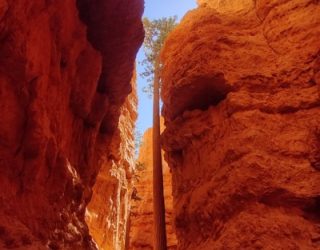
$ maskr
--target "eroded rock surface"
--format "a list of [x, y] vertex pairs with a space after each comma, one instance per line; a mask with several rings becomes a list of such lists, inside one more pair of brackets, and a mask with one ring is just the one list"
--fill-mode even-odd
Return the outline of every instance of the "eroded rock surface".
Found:
[[[182, 22], [167, 40], [163, 54], [164, 71], [162, 75], [163, 83], [162, 93], [166, 128], [163, 139], [166, 157], [173, 174], [173, 187], [175, 219], [179, 249], [275, 249], [320, 249], [320, 171], [319, 164], [320, 126], [319, 72], [320, 52], [320, 1], [302, 0], [260, 0], [254, 1], [252, 7], [244, 7], [247, 1], [239, 1], [233, 6], [217, 6], [217, 1], [206, 0], [197, 9], [188, 13]], [[229, 1], [219, 1], [225, 4]]]
[[137, 116], [137, 112], [136, 80], [134, 76], [132, 83], [134, 90], [127, 98], [125, 103], [121, 108], [121, 113], [118, 125], [118, 129], [112, 139], [112, 143], [108, 157], [108, 161], [104, 162], [100, 170], [93, 189], [93, 195], [86, 212], [86, 220], [89, 226], [90, 232], [94, 240], [101, 249], [113, 249], [117, 250], [125, 249], [126, 238], [128, 226], [128, 220], [130, 208], [130, 202], [132, 190], [132, 176], [135, 166], [135, 161], [134, 156], [135, 150], [134, 139], [135, 123]]
[[[137, 163], [137, 168], [135, 184], [134, 183], [135, 190], [133, 193], [131, 202], [130, 231], [130, 239], [129, 250], [153, 250], [153, 205], [152, 182], [152, 128], [149, 128], [144, 134], [139, 152], [139, 155]], [[173, 226], [172, 188], [171, 174], [167, 164], [164, 160], [163, 162], [164, 192], [166, 211], [166, 224], [168, 249], [172, 250], [176, 249], [177, 242], [175, 232]]]
[[[55, 0], [57, 1], [41, 0], [30, 1], [26, 0], [0, 0], [0, 188], [0, 249], [96, 249], [84, 220], [87, 202], [91, 199], [93, 186], [100, 168], [112, 160], [119, 161], [112, 151], [119, 149], [120, 140], [116, 138], [119, 133], [118, 124], [121, 108], [127, 96], [131, 91], [131, 81], [136, 52], [142, 41], [143, 33], [140, 19], [143, 7], [142, 1], [138, 0], [128, 2], [118, 1]], [[115, 198], [106, 191], [100, 193], [106, 200]], [[126, 167], [114, 169], [117, 174], [125, 175]], [[117, 182], [109, 185], [117, 186]]]

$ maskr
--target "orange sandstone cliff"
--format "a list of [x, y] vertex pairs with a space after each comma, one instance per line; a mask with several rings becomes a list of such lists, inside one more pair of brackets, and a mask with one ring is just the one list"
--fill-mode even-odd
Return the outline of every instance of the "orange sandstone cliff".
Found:
[[[0, 0], [0, 209], [0, 249], [21, 249], [25, 250], [48, 249], [96, 249], [84, 219], [87, 204], [93, 196], [93, 201], [88, 211], [93, 213], [105, 209], [99, 202], [114, 203], [108, 212], [117, 210], [117, 218], [111, 213], [104, 215], [102, 219], [110, 218], [110, 227], [106, 228], [104, 224], [93, 221], [90, 225], [94, 237], [100, 246], [119, 246], [124, 244], [124, 231], [127, 209], [126, 199], [130, 180], [130, 153], [123, 151], [131, 149], [132, 136], [131, 131], [135, 117], [134, 105], [125, 100], [132, 89], [130, 82], [132, 75], [136, 53], [142, 42], [143, 34], [141, 18], [144, 3], [140, 0], [123, 1], [99, 0], [54, 0]], [[100, 229], [105, 236], [98, 235], [93, 229]], [[99, 186], [107, 183], [109, 188], [100, 190]], [[122, 140], [126, 132], [129, 140]], [[93, 193], [91, 188], [98, 179]], [[97, 177], [101, 167], [103, 172]], [[128, 155], [128, 159], [120, 158]]]
[[[142, 140], [142, 144], [139, 151], [139, 156], [137, 160], [136, 180], [134, 185], [135, 189], [132, 196], [131, 205], [129, 250], [144, 250], [153, 249], [153, 239], [154, 235], [153, 226], [153, 205], [152, 182], [152, 128], [149, 128], [144, 134]], [[171, 175], [170, 171], [166, 162], [163, 160], [164, 191], [166, 211], [166, 224], [168, 249], [176, 249], [177, 242], [173, 226], [172, 190]]]
[[162, 94], [166, 129], [163, 134], [163, 145], [168, 163], [173, 175], [173, 203], [179, 250], [240, 249], [299, 249], [310, 250], [320, 249], [320, 101], [319, 97], [320, 71], [320, 2], [312, 0], [283, 0], [227, 1], [199, 0], [200, 6], [195, 10], [188, 13], [167, 40], [162, 56], [164, 67], [162, 75], [163, 85]]
[[128, 96], [124, 104], [121, 108], [121, 114], [119, 119], [118, 128], [112, 139], [108, 160], [104, 162], [100, 170], [93, 189], [93, 195], [86, 211], [86, 218], [91, 234], [101, 250], [106, 249], [113, 249], [118, 250], [125, 249], [126, 237], [128, 233], [128, 221], [130, 209], [130, 202], [132, 190], [133, 174], [135, 166], [135, 162], [134, 158], [135, 150], [134, 139], [135, 123], [137, 116], [136, 110], [137, 108], [136, 83], [135, 74], [132, 83], [134, 88], [132, 93]]

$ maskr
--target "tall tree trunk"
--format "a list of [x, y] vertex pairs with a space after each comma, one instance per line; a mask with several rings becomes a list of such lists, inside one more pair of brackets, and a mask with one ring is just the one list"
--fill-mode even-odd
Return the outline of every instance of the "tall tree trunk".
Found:
[[155, 66], [154, 82], [153, 109], [153, 194], [154, 216], [154, 250], [166, 250], [167, 248], [166, 230], [165, 219], [165, 208], [164, 199], [163, 184], [162, 161], [161, 151], [160, 134], [160, 121], [159, 94], [160, 90], [159, 73], [159, 66], [157, 63]]

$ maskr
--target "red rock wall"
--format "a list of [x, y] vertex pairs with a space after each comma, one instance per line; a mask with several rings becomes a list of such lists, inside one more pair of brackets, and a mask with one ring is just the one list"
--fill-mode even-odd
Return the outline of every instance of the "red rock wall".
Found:
[[[139, 151], [139, 156], [137, 160], [138, 169], [136, 171], [136, 177], [134, 182], [134, 186], [137, 192], [137, 193], [132, 196], [131, 205], [129, 250], [144, 250], [153, 249], [153, 239], [154, 235], [153, 224], [153, 204], [152, 181], [152, 128], [148, 128], [143, 135], [142, 144]], [[164, 192], [166, 211], [167, 245], [170, 250], [176, 249], [177, 241], [173, 226], [172, 188], [171, 174], [167, 164], [164, 160], [163, 163]]]
[[202, 1], [201, 7], [189, 13], [167, 40], [163, 54], [164, 71], [162, 75], [164, 110], [166, 129], [163, 135], [163, 144], [168, 162], [173, 172], [173, 186], [175, 221], [179, 249], [235, 249], [320, 249], [320, 170], [319, 166], [320, 120], [319, 78], [320, 44], [320, 1], [302, 0], [256, 0], [252, 7], [241, 5], [217, 7], [213, 1]]
[[101, 250], [118, 249], [125, 249], [127, 231], [130, 208], [130, 202], [132, 190], [132, 176], [135, 166], [135, 150], [134, 139], [135, 123], [137, 116], [136, 76], [133, 77], [132, 84], [134, 88], [132, 93], [128, 96], [124, 104], [121, 108], [121, 113], [118, 126], [118, 130], [114, 135], [108, 160], [102, 166], [93, 189], [93, 195], [86, 211], [86, 220], [94, 240]]
[[8, 249], [91, 249], [95, 248], [84, 220], [85, 211], [92, 194], [92, 187], [95, 182], [99, 169], [113, 158], [111, 151], [117, 149], [115, 135], [119, 132], [117, 127], [122, 105], [131, 90], [130, 80], [133, 72], [135, 55], [143, 37], [142, 25], [140, 19], [143, 7], [142, 1], [114, 1], [58, 0], [54, 1], [46, 0], [1, 0], [0, 6], [0, 174], [0, 249]]

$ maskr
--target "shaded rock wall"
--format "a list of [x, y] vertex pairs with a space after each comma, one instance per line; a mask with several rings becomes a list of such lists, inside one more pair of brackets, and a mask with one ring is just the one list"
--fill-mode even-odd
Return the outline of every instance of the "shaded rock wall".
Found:
[[210, 1], [187, 14], [175, 31], [169, 36], [162, 55], [164, 65], [162, 94], [166, 129], [163, 134], [163, 145], [169, 165], [172, 170], [175, 220], [179, 249], [320, 249], [320, 188], [319, 147], [320, 101], [319, 97], [320, 19], [320, 1], [298, 0], [256, 0], [252, 8], [237, 8], [226, 11], [216, 6], [216, 2]]
[[[96, 249], [83, 218], [86, 206], [91, 198], [93, 185], [100, 168], [116, 157], [110, 151], [118, 149], [116, 136], [121, 107], [131, 90], [130, 80], [133, 72], [135, 55], [142, 41], [143, 33], [140, 19], [143, 7], [142, 1], [98, 1], [73, 0], [67, 1], [29, 0], [0, 0], [0, 175], [0, 249], [7, 249]], [[124, 171], [120, 169], [119, 174]]]
[[127, 226], [130, 209], [130, 201], [132, 189], [132, 176], [135, 165], [135, 150], [134, 139], [135, 123], [137, 116], [136, 110], [137, 108], [136, 83], [135, 74], [132, 81], [133, 91], [127, 98], [124, 104], [121, 108], [121, 113], [117, 130], [112, 139], [111, 149], [108, 156], [108, 160], [102, 166], [100, 170], [93, 189], [93, 195], [86, 212], [86, 220], [89, 226], [90, 232], [100, 249], [125, 249], [125, 244], [127, 232]]
[[[142, 250], [153, 249], [153, 211], [152, 174], [152, 128], [150, 128], [143, 134], [142, 144], [139, 151], [139, 156], [137, 161], [137, 165], [136, 178], [134, 186], [136, 190], [132, 197], [131, 204], [132, 205], [130, 220], [130, 239], [129, 250]], [[167, 245], [169, 249], [176, 249], [177, 241], [173, 226], [172, 188], [171, 175], [170, 171], [166, 162], [164, 160], [163, 163], [164, 191], [166, 212]]]

